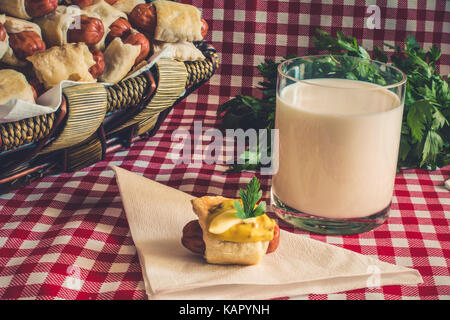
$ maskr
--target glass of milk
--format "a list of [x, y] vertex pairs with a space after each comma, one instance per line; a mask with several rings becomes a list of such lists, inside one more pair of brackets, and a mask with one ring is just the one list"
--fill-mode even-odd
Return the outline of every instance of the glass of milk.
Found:
[[370, 230], [384, 223], [389, 215], [395, 179], [406, 85], [406, 76], [398, 69], [383, 63], [355, 57], [329, 56], [314, 56], [288, 60], [280, 64], [278, 71], [276, 114], [276, 128], [280, 137], [274, 148], [274, 161], [278, 169], [272, 179], [272, 205], [276, 214], [282, 219], [301, 229], [320, 234], [355, 234]]

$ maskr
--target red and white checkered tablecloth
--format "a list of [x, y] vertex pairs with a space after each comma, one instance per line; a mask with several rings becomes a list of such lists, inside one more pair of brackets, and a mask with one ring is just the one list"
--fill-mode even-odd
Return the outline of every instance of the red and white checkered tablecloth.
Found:
[[[74, 173], [47, 177], [15, 192], [0, 195], [0, 299], [145, 299], [143, 280], [137, 255], [130, 233], [113, 173], [107, 168], [107, 164], [114, 164], [194, 195], [217, 194], [232, 197], [251, 179], [253, 173], [225, 174], [226, 166], [219, 164], [188, 164], [174, 165], [170, 157], [177, 145], [171, 138], [173, 130], [180, 128], [193, 130], [193, 121], [202, 121], [204, 130], [217, 126], [215, 111], [218, 105], [238, 93], [257, 93], [253, 88], [259, 80], [255, 66], [266, 57], [279, 57], [290, 53], [305, 54], [311, 45], [310, 36], [317, 26], [330, 31], [340, 29], [355, 36], [367, 47], [386, 41], [390, 42], [403, 40], [408, 32], [413, 31], [419, 41], [428, 45], [439, 44], [444, 52], [439, 70], [446, 75], [450, 69], [450, 2], [441, 0], [431, 1], [373, 1], [381, 7], [382, 30], [370, 30], [364, 27], [367, 16], [365, 2], [353, 0], [327, 1], [227, 1], [194, 0], [182, 2], [191, 3], [201, 8], [211, 30], [207, 39], [213, 43], [222, 57], [222, 65], [215, 77], [172, 111], [154, 138], [136, 143], [128, 150], [121, 151], [90, 167]], [[425, 282], [417, 286], [392, 286], [325, 295], [313, 295], [290, 298], [308, 299], [450, 299], [450, 193], [443, 185], [444, 180], [450, 178], [450, 166], [436, 171], [410, 170], [401, 172], [397, 176], [391, 216], [387, 223], [372, 231], [355, 236], [325, 236], [304, 234], [315, 239], [378, 258], [383, 261], [417, 269]], [[259, 175], [266, 198], [270, 187], [270, 177]], [[281, 223], [281, 227], [292, 231], [289, 226]]]

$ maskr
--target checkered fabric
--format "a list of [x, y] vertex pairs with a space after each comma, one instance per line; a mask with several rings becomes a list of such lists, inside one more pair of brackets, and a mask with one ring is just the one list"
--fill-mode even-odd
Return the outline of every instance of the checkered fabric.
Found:
[[[366, 5], [361, 1], [254, 1], [229, 1], [193, 0], [185, 1], [203, 9], [203, 15], [211, 27], [207, 40], [213, 43], [222, 57], [222, 65], [215, 77], [172, 111], [154, 138], [134, 143], [131, 148], [107, 156], [105, 160], [75, 173], [48, 177], [19, 190], [0, 196], [0, 299], [145, 299], [144, 286], [138, 258], [130, 233], [113, 173], [106, 165], [113, 164], [194, 195], [217, 194], [235, 198], [239, 189], [252, 178], [253, 173], [226, 174], [227, 165], [198, 163], [174, 165], [170, 155], [177, 153], [177, 142], [172, 141], [172, 132], [177, 129], [188, 129], [193, 135], [193, 121], [201, 121], [204, 130], [218, 126], [215, 111], [218, 104], [241, 92], [250, 94], [259, 80], [254, 66], [267, 57], [279, 57], [290, 53], [305, 54], [311, 45], [310, 36], [317, 26], [333, 32], [341, 28], [346, 32], [357, 37], [367, 47], [386, 41], [401, 41], [409, 31], [414, 31], [418, 40], [426, 44], [437, 43], [444, 51], [440, 72], [450, 69], [450, 37], [449, 22], [450, 1], [380, 1], [382, 30], [365, 29]], [[450, 192], [442, 185], [450, 176], [450, 166], [436, 171], [408, 170], [397, 175], [391, 216], [387, 223], [372, 231], [355, 236], [325, 236], [305, 234], [312, 238], [377, 258], [383, 261], [417, 269], [425, 282], [417, 286], [392, 286], [325, 295], [312, 295], [289, 298], [296, 299], [450, 299], [450, 234], [449, 230], [450, 208]], [[269, 176], [259, 176], [267, 200], [271, 182]], [[288, 225], [280, 222], [282, 228], [293, 231]], [[367, 1], [368, 6], [376, 1]]]

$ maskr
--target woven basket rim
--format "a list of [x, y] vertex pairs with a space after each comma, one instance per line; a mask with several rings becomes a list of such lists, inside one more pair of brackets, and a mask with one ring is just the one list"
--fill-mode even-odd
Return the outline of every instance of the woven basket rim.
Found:
[[[50, 130], [47, 126], [52, 125], [47, 123], [47, 119], [53, 117], [59, 113], [59, 107], [55, 112], [36, 117], [32, 117], [12, 122], [0, 124], [0, 157], [4, 156], [10, 152], [14, 152], [36, 142], [47, 135]], [[194, 44], [202, 51], [205, 56], [205, 60], [195, 61], [183, 61], [187, 69], [190, 68], [195, 71], [199, 68], [198, 66], [210, 60], [212, 63], [212, 70], [211, 75], [205, 79], [198, 79], [198, 75], [191, 74], [188, 69], [188, 82], [186, 85], [186, 90], [193, 83], [198, 82], [202, 83], [210, 78], [215, 72], [218, 66], [218, 62], [216, 56], [216, 49], [209, 43], [205, 41], [199, 41]], [[29, 139], [25, 136], [27, 132], [36, 130], [29, 128], [36, 128], [36, 124], [42, 126], [38, 131], [42, 134], [38, 135], [32, 131], [33, 139]], [[122, 81], [117, 84], [110, 86], [105, 86], [105, 88], [112, 88], [119, 87], [124, 82]], [[111, 112], [107, 112], [105, 119], [109, 117], [119, 110], [114, 110]], [[184, 98], [186, 94], [190, 94], [191, 93], [186, 91], [180, 95], [180, 100]], [[129, 79], [137, 79], [143, 75], [141, 74]], [[7, 137], [4, 142], [3, 137]], [[152, 70], [156, 67], [153, 65]], [[20, 132], [18, 134], [14, 132]]]

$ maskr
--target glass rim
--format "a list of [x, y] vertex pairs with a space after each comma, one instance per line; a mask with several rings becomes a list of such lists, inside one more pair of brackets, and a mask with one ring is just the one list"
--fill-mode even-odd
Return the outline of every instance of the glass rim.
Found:
[[[284, 61], [280, 63], [277, 69], [278, 75], [282, 76], [297, 82], [320, 87], [327, 88], [337, 89], [368, 90], [379, 90], [381, 86], [384, 89], [388, 89], [401, 86], [405, 84], [407, 80], [407, 76], [403, 71], [396, 67], [383, 62], [371, 59], [366, 59], [359, 57], [349, 56], [345, 56], [354, 59], [362, 60], [381, 65], [391, 68], [397, 71], [402, 75], [402, 79], [394, 84], [384, 85], [380, 85], [376, 84], [376, 87], [368, 88], [341, 87], [329, 85], [325, 85], [316, 83], [309, 82], [308, 80], [319, 79], [330, 79], [328, 78], [323, 78], [301, 79], [297, 79], [291, 76], [286, 74], [282, 69], [284, 65], [295, 60], [302, 59], [308, 59], [316, 57], [331, 57], [329, 56], [338, 57], [343, 55], [336, 55], [324, 54], [322, 55], [313, 55], [297, 57], [292, 58]], [[365, 82], [370, 83], [372, 82], [362, 81]], [[355, 81], [361, 81], [360, 79]]]

